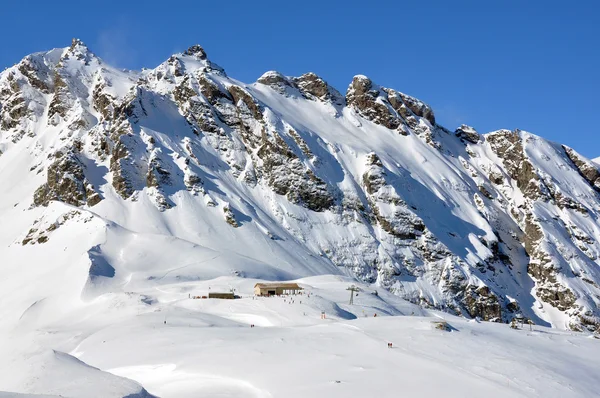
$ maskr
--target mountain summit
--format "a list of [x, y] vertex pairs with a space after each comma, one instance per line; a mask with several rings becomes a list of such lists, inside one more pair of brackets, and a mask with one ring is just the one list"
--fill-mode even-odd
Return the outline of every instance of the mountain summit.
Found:
[[0, 257], [3, 267], [0, 294], [7, 303], [0, 311], [4, 323], [15, 324], [35, 301], [47, 306], [63, 300], [91, 300], [104, 295], [135, 291], [138, 287], [232, 275], [276, 281], [325, 274], [352, 276], [427, 308], [434, 308], [467, 317], [506, 323], [519, 313], [539, 324], [575, 330], [596, 330], [600, 324], [600, 167], [567, 147], [521, 130], [501, 130], [482, 135], [467, 124], [451, 129], [438, 125], [433, 109], [420, 99], [377, 84], [361, 74], [354, 77], [344, 96], [314, 72], [294, 78], [270, 71], [249, 85], [228, 77], [224, 69], [211, 62], [199, 44], [172, 56], [155, 68], [136, 72], [110, 67], [76, 38], [70, 47], [33, 54], [0, 74], [0, 220]]

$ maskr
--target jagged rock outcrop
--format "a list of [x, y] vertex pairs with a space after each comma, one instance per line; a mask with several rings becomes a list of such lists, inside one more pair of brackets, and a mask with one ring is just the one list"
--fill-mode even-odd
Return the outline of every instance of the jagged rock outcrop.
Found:
[[9, 74], [5, 77], [7, 84], [0, 92], [0, 96], [2, 103], [0, 118], [1, 122], [0, 127], [5, 131], [11, 130], [18, 125], [20, 120], [28, 114], [27, 104], [22, 96], [20, 86], [15, 78], [14, 74]]
[[456, 136], [465, 140], [472, 143], [476, 143], [480, 141], [480, 136], [479, 134], [473, 127], [462, 124], [460, 127], [455, 130], [455, 134]]
[[[411, 129], [419, 134], [423, 133], [430, 137], [431, 133], [430, 127], [436, 125], [434, 114], [430, 107], [423, 102], [415, 98], [391, 89], [377, 86], [368, 77], [361, 75], [356, 75], [348, 88], [346, 95], [346, 103], [365, 118], [392, 130], [396, 130], [405, 136]], [[429, 125], [423, 125], [419, 122], [421, 118], [427, 121]]]
[[422, 220], [409, 210], [407, 205], [400, 197], [395, 190], [386, 180], [387, 173], [384, 168], [378, 156], [374, 152], [367, 155], [366, 164], [367, 170], [363, 175], [362, 180], [369, 198], [373, 215], [383, 230], [393, 236], [404, 240], [415, 239], [423, 233], [425, 226]]
[[517, 130], [514, 131], [502, 130], [486, 136], [486, 140], [490, 145], [492, 149], [502, 160], [504, 166], [512, 179], [515, 180], [518, 187], [523, 193], [527, 197], [534, 200], [545, 196], [540, 186], [540, 178], [536, 173], [533, 166], [525, 155], [521, 138]]
[[270, 71], [263, 74], [257, 81], [257, 82], [268, 86], [276, 90], [281, 93], [285, 93], [288, 87], [294, 87], [294, 84], [287, 77], [280, 73], [276, 71]]
[[355, 76], [346, 94], [346, 100], [347, 104], [357, 110], [361, 115], [377, 124], [380, 124], [387, 128], [399, 131], [406, 135], [404, 119], [401, 115], [408, 119], [410, 115], [408, 108], [400, 106], [401, 113], [397, 113], [388, 102], [386, 96], [382, 94], [380, 89], [374, 86], [371, 80], [364, 75]]
[[184, 53], [184, 55], [193, 56], [201, 60], [205, 60], [207, 58], [206, 54], [204, 50], [200, 45], [196, 44], [188, 48]]
[[291, 150], [280, 136], [276, 136], [273, 140], [265, 140], [256, 153], [258, 157], [262, 162], [262, 169], [267, 179], [267, 183], [277, 194], [286, 196], [293, 203], [300, 204], [313, 211], [323, 211], [333, 205], [333, 198], [327, 189], [327, 185], [315, 175], [313, 171], [306, 167], [296, 154]]
[[577, 168], [581, 176], [596, 190], [600, 192], [600, 172], [597, 165], [590, 161], [584, 159], [572, 149], [565, 146], [563, 146], [565, 152], [569, 158]]
[[33, 199], [34, 206], [47, 206], [49, 202], [54, 200], [61, 201], [74, 206], [93, 206], [100, 202], [102, 198], [96, 191], [86, 178], [84, 174], [84, 165], [78, 158], [76, 154], [71, 151], [64, 153], [59, 151], [54, 154], [55, 159], [50, 165], [47, 170], [47, 181], [35, 191]]
[[480, 317], [481, 319], [493, 321], [502, 321], [501, 305], [500, 304], [497, 297], [490, 291], [489, 287], [485, 286], [477, 288], [473, 286], [469, 286], [462, 300], [468, 312], [471, 317]]
[[336, 89], [330, 86], [327, 82], [317, 75], [311, 72], [302, 75], [299, 77], [291, 79], [295, 85], [304, 96], [309, 99], [316, 99], [327, 102], [330, 102], [341, 107], [344, 103], [344, 98]]

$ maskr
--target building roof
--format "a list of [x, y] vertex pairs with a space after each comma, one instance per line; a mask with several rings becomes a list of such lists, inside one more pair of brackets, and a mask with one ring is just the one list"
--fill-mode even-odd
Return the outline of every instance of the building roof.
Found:
[[302, 288], [296, 283], [279, 283], [275, 282], [277, 283], [258, 283], [254, 286], [260, 288], [277, 288], [292, 289], [301, 290]]

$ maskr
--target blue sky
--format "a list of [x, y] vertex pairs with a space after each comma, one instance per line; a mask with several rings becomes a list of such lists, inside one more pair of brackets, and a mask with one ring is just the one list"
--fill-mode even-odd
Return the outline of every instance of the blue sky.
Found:
[[519, 128], [571, 146], [587, 157], [600, 156], [599, 128], [595, 118], [600, 106], [598, 91], [600, 87], [600, 5], [595, 1], [464, 1], [329, 1], [325, 0], [283, 1], [118, 1], [86, 2], [66, 0], [54, 2], [35, 0], [2, 4], [0, 31], [0, 69], [12, 65], [28, 53], [69, 45], [72, 37], [79, 37], [98, 55], [113, 64], [126, 68], [154, 67], [174, 53], [197, 43], [203, 46], [212, 60], [224, 67], [229, 75], [246, 82], [253, 82], [266, 70], [277, 70], [287, 75], [298, 75], [310, 71], [317, 73], [343, 93], [355, 74], [365, 74], [377, 83], [416, 96], [432, 105], [439, 122], [452, 130], [461, 123], [470, 124], [481, 132], [504, 128]]

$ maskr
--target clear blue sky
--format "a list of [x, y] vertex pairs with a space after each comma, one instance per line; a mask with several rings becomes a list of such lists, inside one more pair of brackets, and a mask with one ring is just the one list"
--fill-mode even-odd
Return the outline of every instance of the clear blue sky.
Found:
[[6, 2], [0, 6], [0, 69], [14, 64], [28, 53], [69, 45], [72, 37], [79, 37], [97, 54], [112, 64], [131, 69], [156, 66], [170, 55], [198, 42], [205, 48], [210, 59], [224, 67], [229, 75], [246, 82], [253, 82], [266, 70], [277, 70], [287, 75], [297, 75], [310, 71], [317, 73], [343, 93], [354, 74], [365, 74], [378, 83], [418, 97], [432, 105], [441, 124], [453, 129], [460, 123], [470, 124], [481, 132], [504, 128], [519, 128], [571, 146], [587, 157], [600, 156], [599, 126], [596, 117], [600, 109], [600, 6], [598, 1], [509, 0], [503, 1], [374, 1], [252, 1], [194, 0], [154, 1], [108, 0], [95, 2], [34, 0]]

